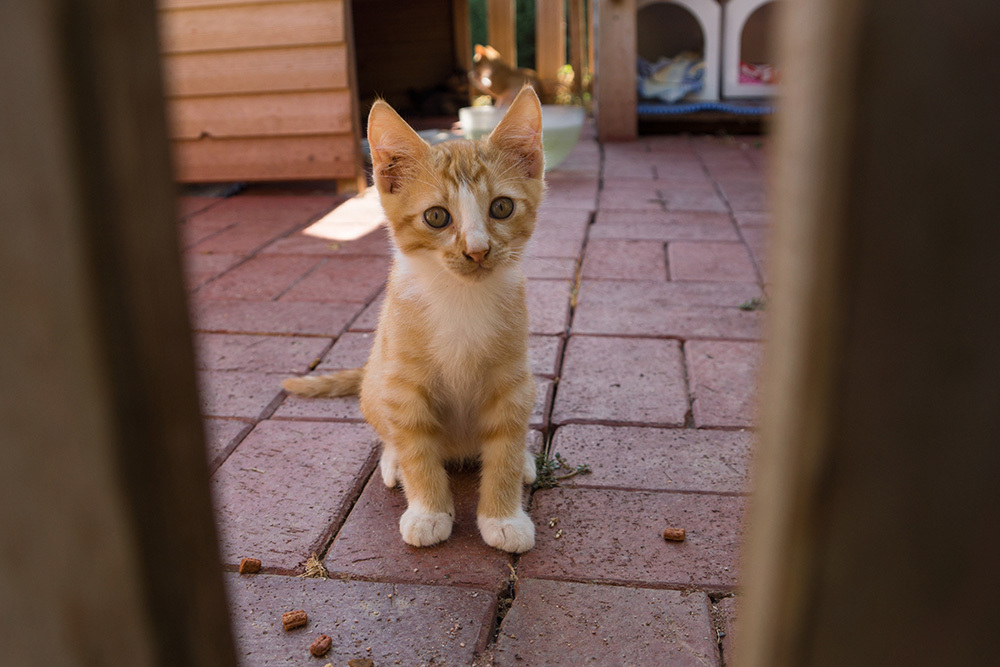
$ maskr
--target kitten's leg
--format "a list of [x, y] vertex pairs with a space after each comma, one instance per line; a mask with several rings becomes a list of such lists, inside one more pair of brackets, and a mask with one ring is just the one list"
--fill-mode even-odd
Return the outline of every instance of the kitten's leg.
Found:
[[400, 531], [404, 541], [414, 546], [429, 546], [445, 540], [450, 536], [454, 518], [454, 506], [450, 491], [448, 476], [438, 452], [438, 444], [435, 439], [424, 435], [410, 434], [410, 439], [399, 450], [399, 468], [408, 505], [407, 509], [400, 518]]
[[487, 401], [480, 418], [482, 438], [482, 471], [477, 521], [482, 537], [489, 545], [508, 552], [522, 553], [534, 547], [534, 526], [522, 506], [522, 486], [528, 475], [525, 442], [535, 391], [534, 382], [529, 375], [512, 389], [506, 388]]
[[379, 389], [378, 409], [370, 408], [366, 417], [370, 422], [377, 422], [381, 428], [377, 428], [385, 446], [381, 463], [383, 480], [388, 487], [393, 480], [402, 482], [408, 505], [400, 520], [400, 531], [404, 541], [414, 546], [429, 546], [447, 539], [451, 533], [454, 516], [454, 507], [447, 473], [443, 465], [440, 438], [440, 427], [422, 389], [403, 378], [393, 377]]
[[400, 476], [398, 460], [398, 455], [393, 447], [387, 443], [383, 443], [383, 450], [380, 461], [380, 470], [383, 481], [386, 487], [391, 489], [396, 487], [400, 481]]

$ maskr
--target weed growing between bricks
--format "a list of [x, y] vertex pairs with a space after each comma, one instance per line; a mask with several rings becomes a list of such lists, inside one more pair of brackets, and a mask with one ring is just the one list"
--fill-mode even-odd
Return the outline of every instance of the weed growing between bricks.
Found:
[[[536, 455], [535, 459], [537, 476], [533, 489], [546, 489], [561, 486], [560, 482], [581, 474], [588, 474], [592, 472], [590, 465], [586, 463], [575, 466], [570, 465], [568, 461], [558, 453], [554, 454], [553, 458], [546, 458], [544, 450]], [[567, 470], [567, 473], [557, 474], [562, 470]]]

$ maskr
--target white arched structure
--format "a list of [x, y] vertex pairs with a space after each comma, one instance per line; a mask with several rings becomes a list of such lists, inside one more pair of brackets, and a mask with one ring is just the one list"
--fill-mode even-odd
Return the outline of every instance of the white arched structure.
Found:
[[662, 2], [678, 5], [690, 12], [697, 20], [702, 31], [704, 42], [704, 56], [705, 66], [702, 90], [691, 94], [688, 99], [708, 101], [718, 101], [720, 92], [721, 14], [720, 5], [714, 0], [638, 0], [637, 11], [647, 6]]
[[740, 83], [741, 43], [746, 22], [756, 10], [775, 0], [730, 0], [725, 6], [722, 26], [723, 40], [722, 59], [722, 92], [726, 98], [741, 98], [772, 96], [778, 93], [778, 86], [765, 84], [752, 84]]

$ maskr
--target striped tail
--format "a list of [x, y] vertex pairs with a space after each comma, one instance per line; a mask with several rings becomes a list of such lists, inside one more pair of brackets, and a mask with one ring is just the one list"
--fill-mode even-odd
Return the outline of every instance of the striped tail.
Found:
[[353, 369], [340, 371], [329, 375], [307, 376], [288, 378], [282, 381], [282, 387], [287, 391], [293, 394], [309, 397], [339, 397], [359, 394], [363, 375], [364, 368]]

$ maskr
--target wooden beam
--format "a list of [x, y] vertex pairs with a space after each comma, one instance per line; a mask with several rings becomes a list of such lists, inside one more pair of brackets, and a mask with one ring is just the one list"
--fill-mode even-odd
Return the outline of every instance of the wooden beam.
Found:
[[181, 269], [157, 45], [155, 6], [152, 0], [38, 0], [28, 3], [0, 3], [0, 85], [4, 92], [4, 131], [0, 133], [0, 199], [4, 207], [0, 253], [0, 341], [0, 423], [4, 424], [0, 461], [0, 641], [5, 665], [36, 665], [57, 660], [68, 664], [175, 665], [236, 665], [216, 547], [192, 347]]
[[499, 52], [504, 61], [513, 67], [517, 68], [516, 23], [516, 15], [515, 0], [487, 0], [488, 38], [491, 46]]
[[[351, 140], [351, 150], [348, 154], [353, 162], [353, 174], [349, 177], [338, 179], [338, 192], [364, 192], [367, 186], [367, 180], [365, 160], [362, 152], [361, 143], [363, 134], [359, 94], [355, 33], [352, 2], [344, 2], [343, 6], [346, 41], [345, 48], [347, 60], [348, 89], [354, 92], [351, 96], [351, 121], [352, 125]], [[356, 187], [342, 187], [351, 177]]]
[[577, 94], [581, 93], [583, 89], [583, 81], [588, 72], [584, 69], [587, 62], [587, 46], [585, 38], [587, 34], [587, 22], [584, 10], [584, 0], [568, 0], [569, 11], [568, 15], [569, 29], [569, 60], [574, 73], [573, 92]]
[[594, 81], [598, 138], [602, 141], [630, 141], [637, 137], [638, 120], [637, 115], [636, 65], [637, 51], [636, 21], [637, 13], [636, 0], [619, 0], [614, 2], [606, 0], [597, 4], [598, 19], [595, 27], [597, 61]]
[[566, 41], [565, 0], [536, 0], [536, 71], [545, 97], [553, 99], [558, 83], [558, 71], [566, 62]]
[[465, 72], [472, 70], [472, 52], [469, 4], [468, 0], [452, 0], [452, 16], [455, 57], [455, 66]]
[[[1000, 80], [1000, 64], [993, 47], [1000, 38], [1000, 7], [969, 0], [950, 2], [946, 12], [932, 3], [861, 3], [856, 0], [807, 0], [789, 4], [782, 32], [785, 88], [776, 144], [774, 282], [761, 426], [744, 578], [747, 596], [740, 610], [736, 664], [752, 667], [978, 664], [995, 652], [994, 632], [1000, 624], [996, 554], [1000, 550], [997, 434], [1000, 430], [1000, 352], [993, 323], [1000, 320], [1000, 266], [995, 257], [1000, 241], [995, 198], [1000, 130], [994, 123], [969, 123], [968, 110], [997, 108], [1000, 91], [984, 82]], [[931, 42], [939, 55], [915, 78], [911, 67]]]

